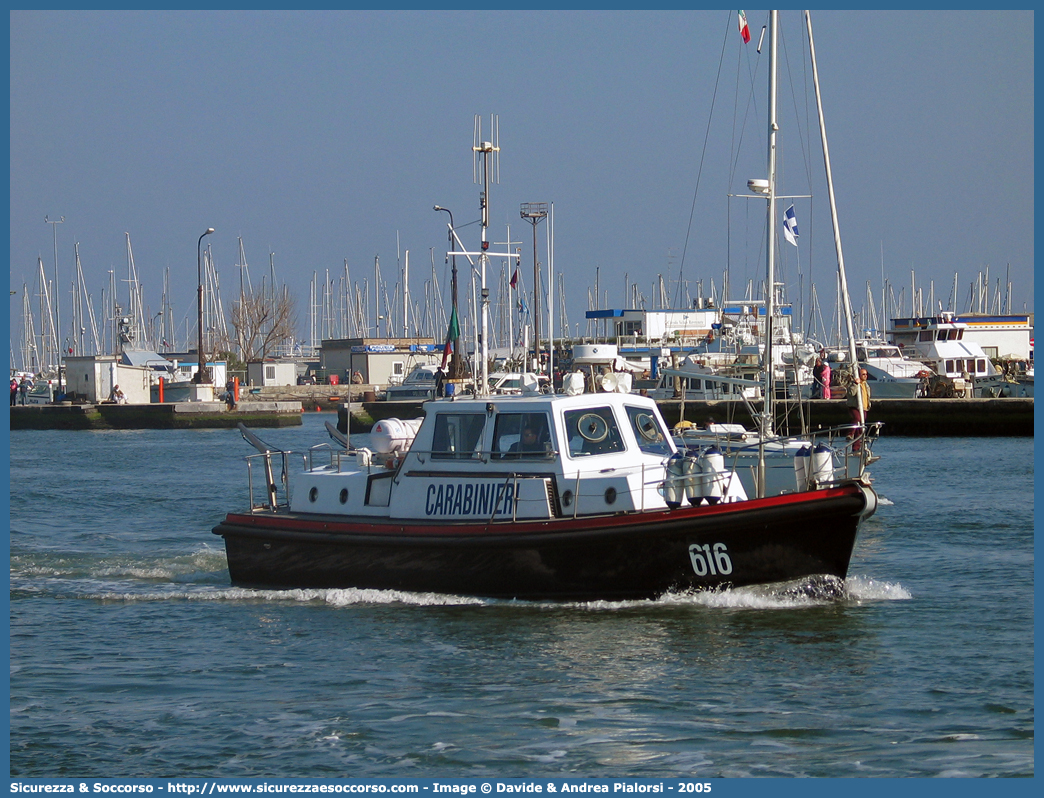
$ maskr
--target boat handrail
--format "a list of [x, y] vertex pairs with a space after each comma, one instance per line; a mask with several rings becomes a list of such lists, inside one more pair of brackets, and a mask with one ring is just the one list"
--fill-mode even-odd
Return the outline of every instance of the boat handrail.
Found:
[[[289, 451], [272, 450], [246, 456], [248, 475], [248, 486], [249, 504], [251, 512], [266, 509], [274, 512], [281, 506], [289, 506], [289, 457], [294, 453]], [[258, 459], [262, 462], [264, 470], [266, 487], [266, 502], [260, 503], [254, 503], [253, 476], [253, 466]], [[278, 485], [275, 479], [272, 467], [272, 457], [277, 455], [280, 459], [280, 473]], [[282, 489], [283, 501], [280, 501], [280, 485]]]
[[[764, 445], [796, 443], [803, 442], [814, 448], [817, 442], [824, 440], [837, 458], [843, 456], [847, 478], [849, 454], [859, 454], [859, 463], [857, 476], [861, 476], [865, 467], [873, 457], [871, 449], [879, 435], [884, 422], [876, 421], [861, 425], [856, 423], [838, 425], [807, 432], [803, 435], [773, 435], [764, 440]], [[675, 437], [685, 445], [686, 438], [703, 440], [709, 445], [722, 446], [727, 461], [731, 459], [731, 470], [736, 471], [740, 454], [756, 451], [763, 443], [755, 439], [741, 445], [727, 433], [716, 433], [705, 430], [683, 430]], [[860, 442], [860, 447], [855, 449], [856, 442]]]

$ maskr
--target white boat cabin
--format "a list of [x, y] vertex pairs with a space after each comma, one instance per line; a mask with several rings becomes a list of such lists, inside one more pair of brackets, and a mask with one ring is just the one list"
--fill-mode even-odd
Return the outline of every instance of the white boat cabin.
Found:
[[[528, 395], [433, 400], [425, 405], [426, 415], [413, 437], [416, 422], [395, 422], [389, 435], [373, 435], [376, 452], [365, 449], [336, 452], [330, 464], [312, 468], [297, 476], [290, 505], [293, 512], [424, 521], [463, 521], [532, 520], [571, 516], [667, 509], [663, 491], [667, 460], [677, 450], [653, 401], [634, 394], [605, 393], [572, 396]], [[737, 481], [723, 491], [726, 501], [746, 498]]]
[[952, 314], [945, 313], [938, 317], [918, 320], [920, 325], [912, 330], [891, 329], [892, 339], [901, 349], [904, 354], [922, 362], [938, 374], [952, 378], [971, 377], [977, 380], [1000, 376], [980, 344], [964, 338], [967, 323], [953, 321]]

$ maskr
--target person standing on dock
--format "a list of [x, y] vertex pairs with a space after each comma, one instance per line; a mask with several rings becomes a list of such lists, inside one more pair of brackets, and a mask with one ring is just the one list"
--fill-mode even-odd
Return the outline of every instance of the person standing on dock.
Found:
[[19, 384], [16, 379], [12, 378], [10, 386], [10, 405], [13, 406], [16, 404], [17, 397]]
[[854, 440], [852, 450], [857, 453], [861, 447], [862, 430], [865, 424], [866, 414], [870, 408], [870, 388], [868, 382], [868, 372], [864, 369], [860, 369], [859, 374], [848, 388], [846, 401], [853, 423], [856, 427], [849, 432], [848, 438]]
[[831, 399], [831, 394], [830, 386], [831, 380], [831, 369], [827, 360], [825, 353], [821, 353], [817, 358], [812, 372], [813, 378], [812, 394], [811, 398]]
[[27, 399], [27, 394], [32, 386], [28, 379], [23, 376], [20, 381], [18, 386], [18, 390], [20, 402], [21, 405], [26, 405]]

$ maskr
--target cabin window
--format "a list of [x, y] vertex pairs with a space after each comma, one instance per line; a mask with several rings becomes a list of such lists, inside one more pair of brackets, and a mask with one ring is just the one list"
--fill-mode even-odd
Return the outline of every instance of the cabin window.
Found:
[[954, 360], [947, 360], [945, 368], [946, 373], [951, 373], [955, 371], [954, 364]]
[[921, 331], [919, 334], [919, 341], [933, 341], [933, 333], [930, 331]]
[[276, 379], [276, 367], [273, 365], [264, 365], [264, 379], [267, 381]]
[[549, 452], [553, 449], [547, 415], [542, 413], [498, 413], [494, 429], [494, 457], [529, 459], [545, 459]]
[[441, 413], [436, 416], [434, 428], [431, 459], [469, 459], [476, 455], [480, 450], [485, 420], [485, 415], [477, 413]]
[[569, 443], [569, 452], [571, 457], [580, 457], [618, 452], [624, 451], [623, 440], [610, 407], [596, 407], [565, 411], [564, 416], [566, 433]]
[[986, 365], [985, 364], [985, 360], [980, 359], [976, 361], [976, 373], [981, 374], [987, 373]]
[[670, 455], [671, 451], [667, 434], [657, 416], [647, 408], [627, 406], [628, 418], [641, 451], [652, 454], [661, 455]]

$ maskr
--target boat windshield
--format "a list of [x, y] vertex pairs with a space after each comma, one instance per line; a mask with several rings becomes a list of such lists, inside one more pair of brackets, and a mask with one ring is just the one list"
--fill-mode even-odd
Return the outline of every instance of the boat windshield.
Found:
[[479, 413], [439, 413], [435, 420], [431, 459], [468, 459], [476, 455], [480, 450], [486, 415]]
[[501, 412], [497, 417], [494, 429], [493, 441], [494, 457], [530, 459], [544, 459], [553, 448], [546, 413], [509, 413]]
[[660, 455], [668, 455], [672, 453], [668, 441], [668, 437], [661, 424], [653, 413], [647, 408], [627, 406], [628, 417], [640, 449], [646, 453]]
[[569, 443], [569, 453], [571, 457], [579, 457], [619, 452], [624, 451], [625, 447], [611, 408], [607, 407], [585, 408], [566, 411], [564, 417], [566, 433]]

